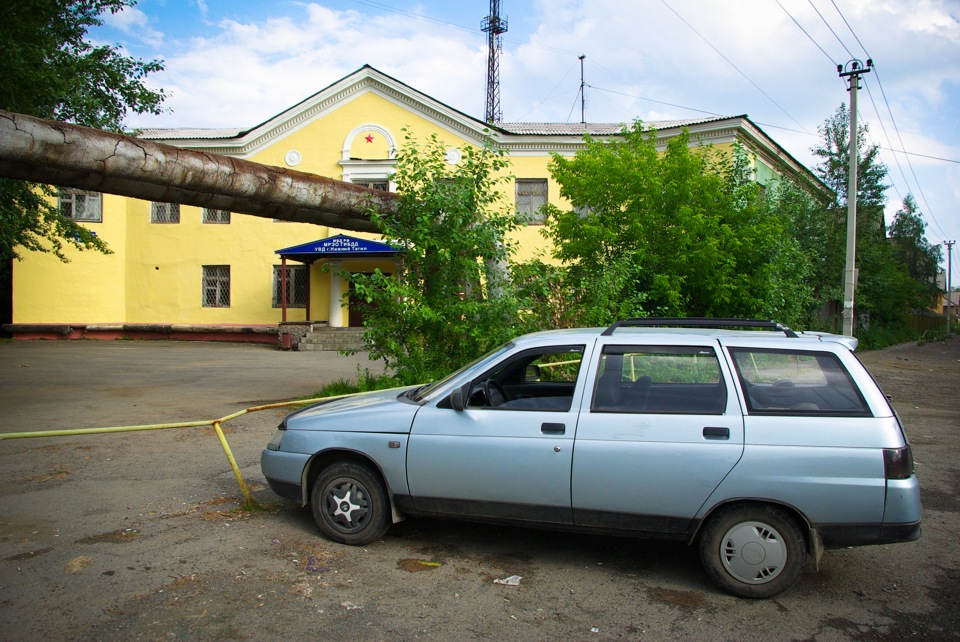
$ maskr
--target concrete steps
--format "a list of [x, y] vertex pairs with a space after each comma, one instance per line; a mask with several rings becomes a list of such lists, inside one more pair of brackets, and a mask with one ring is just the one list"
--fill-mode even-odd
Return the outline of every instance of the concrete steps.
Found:
[[363, 345], [361, 339], [365, 329], [361, 327], [345, 327], [335, 328], [320, 326], [314, 326], [296, 345], [297, 351], [328, 351], [361, 350]]

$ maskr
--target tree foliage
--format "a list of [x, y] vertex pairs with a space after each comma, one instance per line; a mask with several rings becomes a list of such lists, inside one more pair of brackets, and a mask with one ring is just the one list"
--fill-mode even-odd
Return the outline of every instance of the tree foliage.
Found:
[[807, 266], [796, 241], [785, 232], [785, 223], [762, 188], [752, 178], [747, 153], [737, 146], [730, 155], [708, 146], [691, 147], [687, 131], [669, 141], [662, 154], [656, 148], [656, 132], [645, 130], [639, 120], [613, 141], [586, 140], [586, 147], [571, 158], [554, 155], [550, 169], [573, 209], [566, 211], [551, 207], [545, 232], [555, 247], [554, 256], [568, 266], [567, 285], [580, 296], [578, 309], [564, 320], [572, 324], [604, 324], [622, 317], [643, 315], [741, 317], [772, 316], [792, 323], [810, 299], [804, 282]]
[[[115, 12], [135, 4], [135, 0], [17, 0], [0, 4], [0, 42], [4, 42], [4, 56], [0, 78], [0, 108], [43, 118], [61, 120], [101, 129], [121, 131], [126, 113], [159, 113], [165, 93], [147, 86], [145, 77], [164, 68], [159, 61], [144, 61], [125, 56], [118, 48], [106, 45], [94, 46], [86, 40], [88, 29], [101, 25], [103, 12]], [[7, 266], [11, 258], [19, 258], [19, 250], [50, 251], [65, 260], [62, 250], [65, 243], [79, 248], [106, 251], [105, 244], [84, 227], [61, 215], [54, 203], [56, 192], [53, 188], [0, 178], [0, 265]]]
[[[886, 227], [884, 215], [887, 168], [879, 160], [879, 147], [868, 142], [868, 128], [862, 124], [858, 129], [857, 233], [855, 257], [858, 275], [854, 309], [858, 334], [885, 326], [904, 325], [906, 314], [912, 310], [928, 308], [936, 291], [935, 276], [940, 259], [939, 248], [931, 246], [924, 236], [924, 226], [912, 197], [908, 195], [890, 230]], [[836, 193], [836, 199], [820, 215], [823, 230], [823, 270], [818, 272], [815, 287], [835, 300], [841, 299], [846, 246], [846, 227], [849, 171], [850, 115], [844, 104], [819, 128], [821, 140], [811, 151], [821, 159], [813, 171]]]
[[400, 202], [396, 215], [370, 214], [380, 227], [384, 242], [401, 250], [401, 261], [396, 274], [386, 274], [379, 270], [370, 275], [349, 275], [357, 297], [365, 302], [366, 317], [364, 343], [373, 358], [382, 358], [399, 379], [407, 384], [439, 377], [513, 336], [517, 305], [505, 265], [512, 251], [506, 234], [517, 226], [517, 217], [506, 209], [498, 185], [507, 179], [502, 171], [508, 166], [504, 151], [466, 146], [457, 165], [446, 163], [446, 146], [436, 135], [421, 143], [408, 131], [402, 149], [398, 151], [395, 178]]
[[893, 254], [897, 261], [905, 268], [907, 273], [916, 285], [916, 299], [913, 303], [913, 307], [922, 309], [930, 307], [941, 293], [936, 280], [942, 256], [941, 246], [931, 244], [925, 236], [925, 225], [912, 195], [908, 194], [904, 200], [901, 209], [897, 211], [889, 230], [889, 236], [893, 243]]

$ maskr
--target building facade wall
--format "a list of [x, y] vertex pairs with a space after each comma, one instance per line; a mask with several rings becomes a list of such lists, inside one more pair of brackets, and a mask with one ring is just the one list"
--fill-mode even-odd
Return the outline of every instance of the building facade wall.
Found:
[[[65, 248], [71, 262], [63, 263], [48, 254], [28, 253], [14, 267], [13, 324], [117, 324], [274, 325], [282, 321], [282, 310], [273, 304], [273, 273], [282, 260], [275, 251], [342, 233], [368, 239], [374, 235], [232, 213], [229, 224], [201, 222], [201, 208], [181, 205], [179, 223], [152, 223], [150, 202], [104, 194], [102, 223], [83, 223], [105, 240], [113, 253], [108, 255]], [[232, 153], [251, 161], [344, 180], [388, 181], [396, 149], [403, 145], [408, 131], [421, 143], [435, 133], [451, 150], [482, 144], [488, 135], [485, 126], [376, 72], [365, 69], [357, 73], [356, 91], [349, 91], [349, 77], [328, 89], [332, 99], [321, 92], [248, 133], [251, 143], [241, 134], [232, 141], [196, 139], [179, 143], [193, 149], [237, 149]], [[549, 203], [569, 208], [548, 170], [551, 151], [571, 155], [582, 146], [581, 136], [538, 136], [529, 135], [498, 135], [496, 140], [510, 151], [511, 166], [503, 173], [521, 179], [545, 179]], [[319, 262], [309, 266], [310, 313], [303, 307], [287, 309], [287, 321], [325, 321], [334, 326], [347, 326], [350, 310], [335, 303], [348, 293], [349, 282], [334, 276]], [[230, 266], [230, 307], [203, 306], [203, 266]], [[551, 259], [541, 224], [536, 223], [519, 228], [512, 236], [518, 248], [516, 260]], [[352, 259], [339, 264], [352, 272], [396, 271], [392, 258], [358, 262]], [[705, 141], [726, 148], [738, 134], [736, 126], [724, 123]], [[502, 183], [507, 208], [515, 206], [513, 182]], [[775, 172], [754, 154], [760, 180]], [[764, 150], [776, 145], [763, 138]], [[298, 118], [298, 108], [311, 117]]]

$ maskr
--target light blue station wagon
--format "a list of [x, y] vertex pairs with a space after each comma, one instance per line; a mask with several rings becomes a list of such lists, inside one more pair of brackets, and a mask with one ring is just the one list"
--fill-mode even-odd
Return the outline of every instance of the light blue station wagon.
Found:
[[436, 383], [364, 394], [318, 403], [286, 417], [261, 455], [261, 469], [276, 494], [310, 505], [321, 532], [336, 542], [363, 546], [382, 536], [390, 524], [410, 515], [438, 516], [684, 541], [698, 545], [705, 572], [721, 588], [740, 597], [764, 598], [788, 589], [800, 576], [808, 553], [819, 563], [824, 548], [912, 541], [920, 537], [921, 501], [910, 448], [904, 430], [885, 396], [854, 354], [856, 339], [823, 333], [797, 333], [771, 321], [700, 319], [632, 319], [604, 328], [549, 331], [520, 336]]

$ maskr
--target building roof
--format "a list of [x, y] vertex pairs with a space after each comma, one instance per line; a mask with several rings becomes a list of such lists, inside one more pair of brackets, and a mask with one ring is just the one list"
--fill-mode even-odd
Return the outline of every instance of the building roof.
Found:
[[[583, 134], [606, 137], [619, 135], [626, 123], [507, 123], [492, 125], [433, 98], [369, 65], [365, 66], [334, 82], [289, 108], [257, 125], [247, 128], [196, 128], [142, 129], [138, 135], [142, 138], [168, 142], [176, 146], [243, 158], [247, 158], [291, 132], [304, 126], [362, 92], [371, 92], [414, 112], [472, 144], [481, 145], [490, 142], [492, 133], [497, 143], [517, 156], [550, 153], [573, 154], [583, 146]], [[763, 157], [769, 166], [783, 166], [788, 171], [803, 175], [816, 192], [828, 193], [828, 189], [812, 172], [800, 163], [745, 115], [736, 115], [644, 122], [645, 127], [662, 133], [657, 146], [663, 146], [682, 127], [688, 127], [694, 140], [708, 144], [742, 142], [752, 151]]]
[[[581, 137], [586, 134], [594, 136], [612, 136], [620, 134], [626, 125], [622, 123], [542, 123], [503, 123], [496, 126], [501, 131], [508, 134], [523, 135], [539, 135], [550, 136], [565, 135]], [[175, 140], [198, 139], [213, 140], [235, 138], [251, 130], [242, 128], [145, 128], [137, 131], [138, 137], [150, 140]], [[694, 119], [655, 121], [647, 121], [643, 123], [646, 129], [654, 129], [658, 130], [697, 125], [728, 120], [736, 117], [714, 117]]]
[[225, 139], [234, 138], [246, 131], [242, 128], [146, 128], [137, 130], [136, 135], [140, 138], [151, 140], [155, 139], [168, 140], [191, 139]]
[[[582, 136], [586, 134], [594, 136], [610, 136], [620, 134], [624, 127], [625, 123], [581, 123], [502, 123], [497, 127], [507, 133], [521, 135], [565, 135]], [[734, 117], [714, 117], [696, 119], [657, 121], [643, 121], [644, 128], [657, 130], [696, 125], [727, 120]]]

